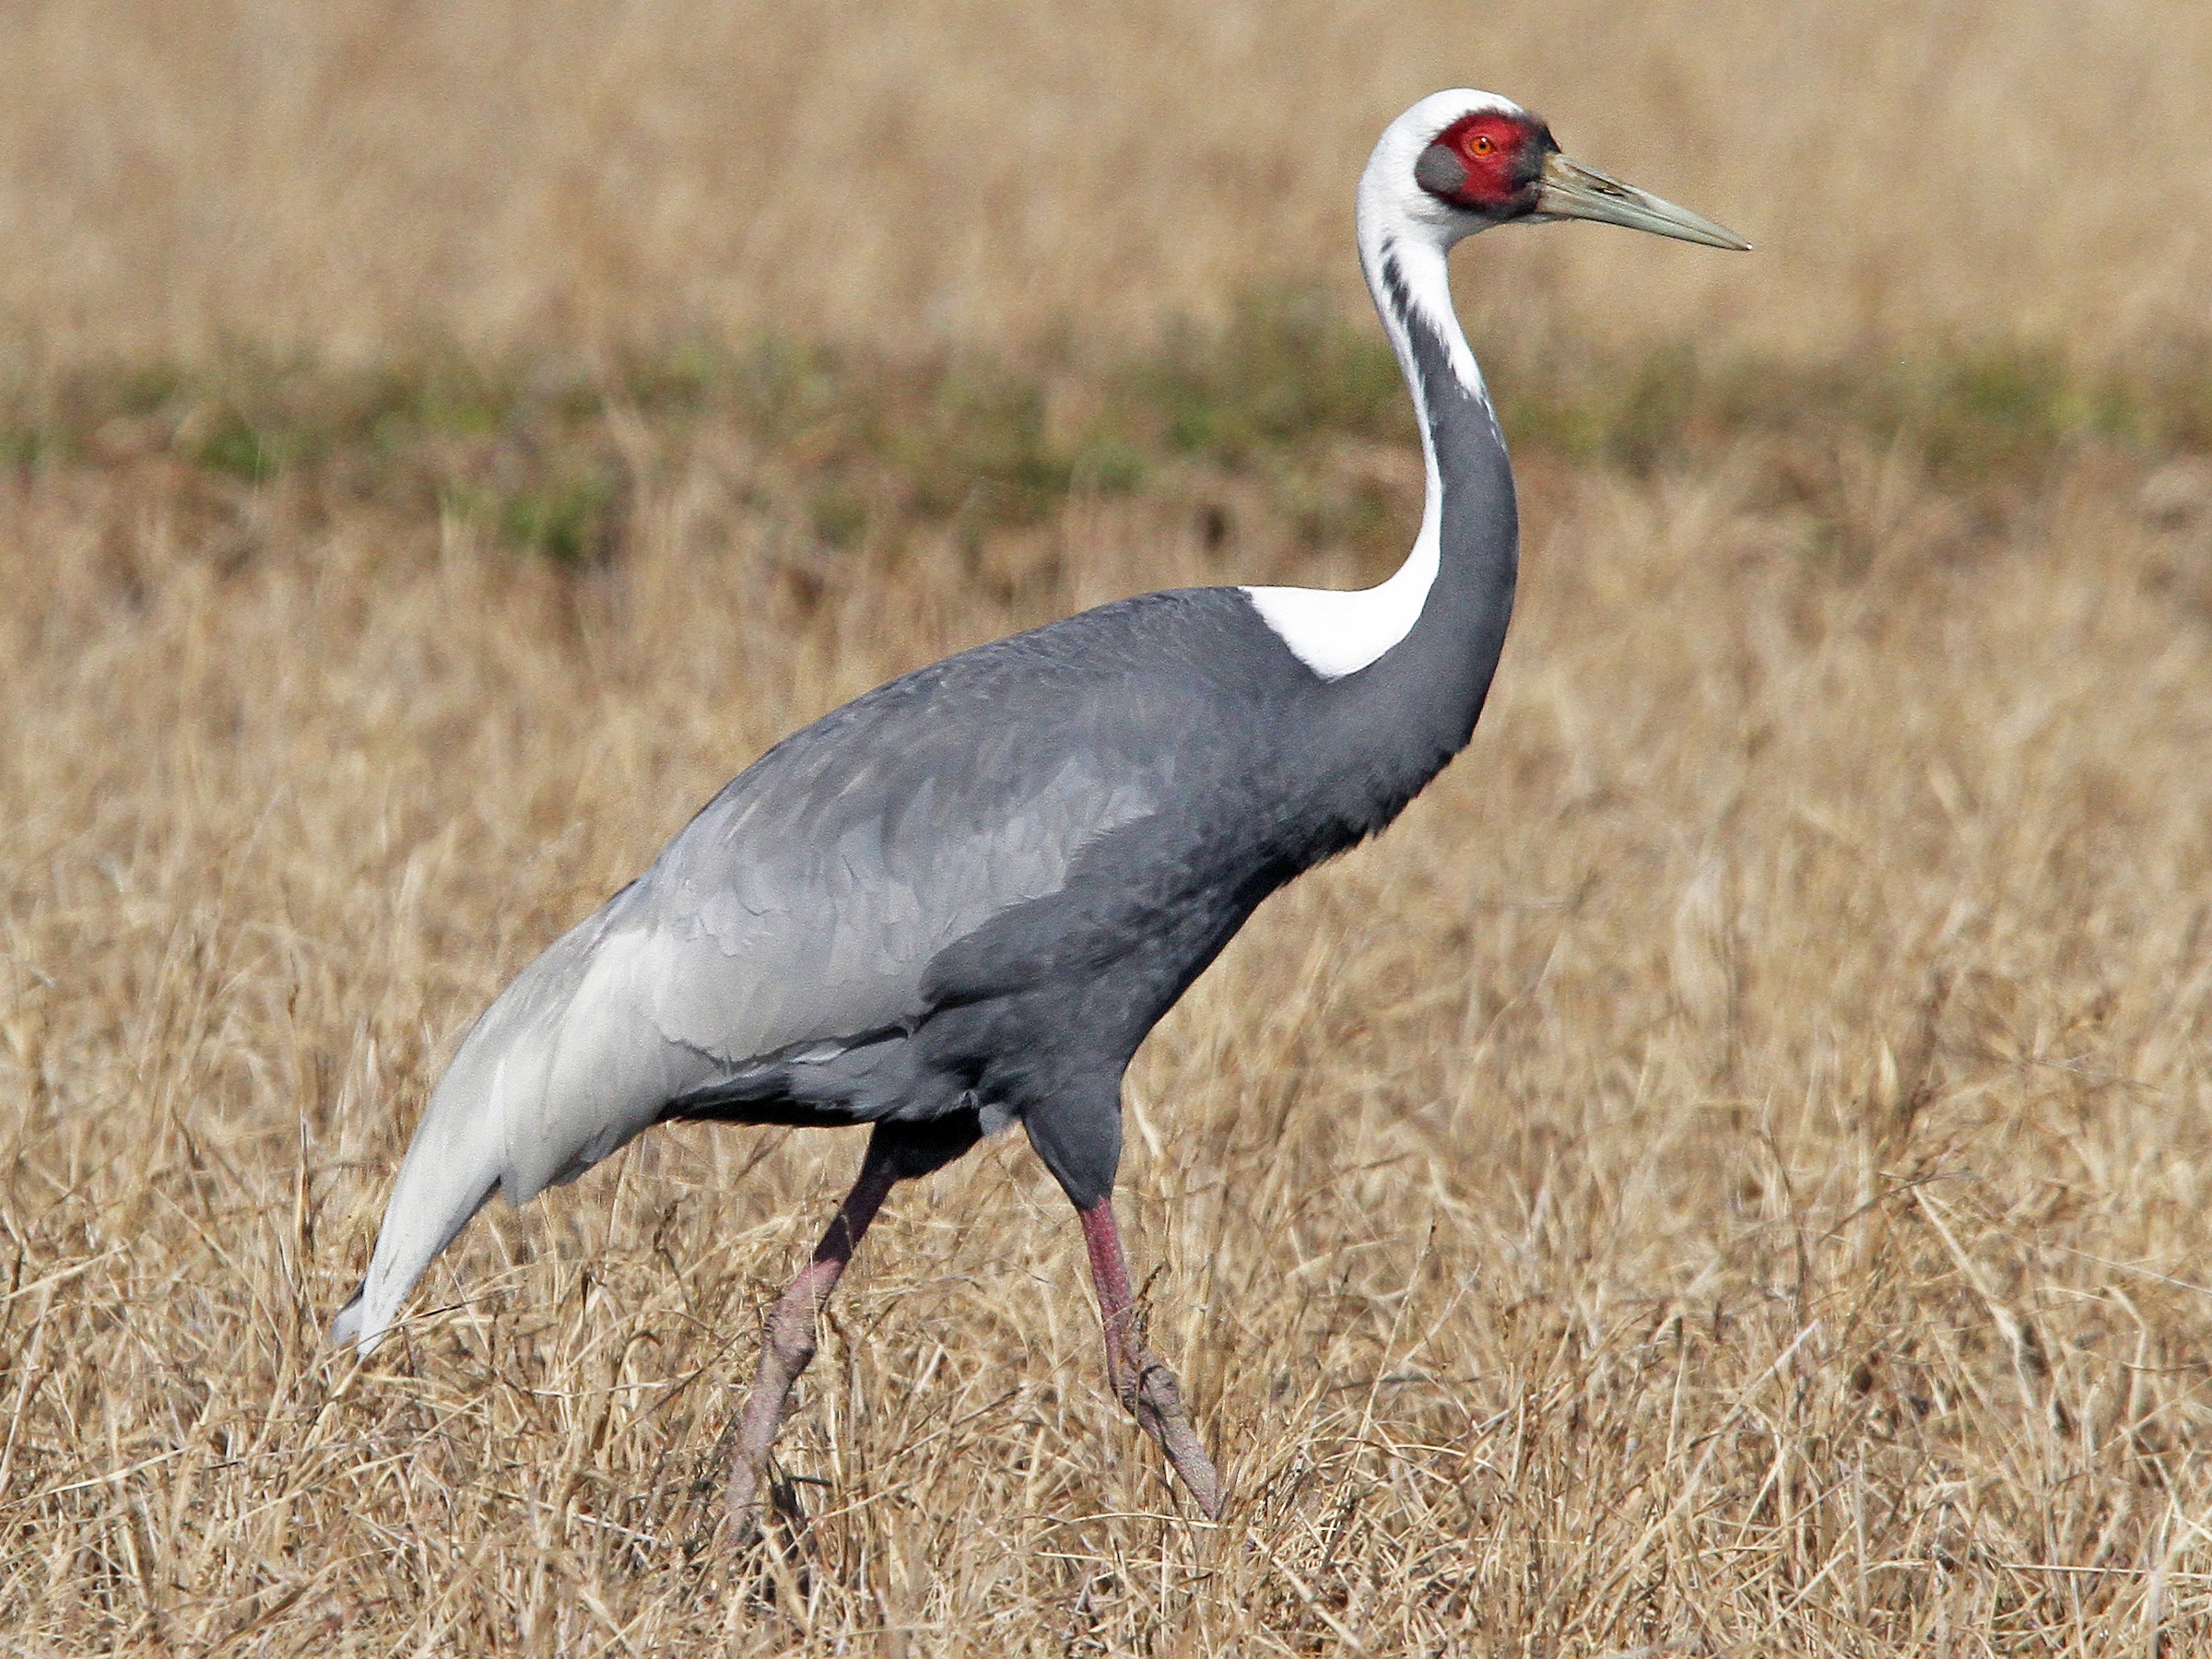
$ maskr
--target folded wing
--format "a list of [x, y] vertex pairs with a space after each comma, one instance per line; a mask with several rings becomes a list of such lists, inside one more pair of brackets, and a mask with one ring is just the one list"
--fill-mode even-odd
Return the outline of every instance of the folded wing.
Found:
[[994, 678], [962, 657], [881, 688], [772, 749], [698, 815], [641, 877], [556, 942], [510, 985], [469, 1032], [430, 1099], [395, 1184], [367, 1277], [332, 1328], [333, 1340], [374, 1345], [423, 1271], [497, 1189], [516, 1205], [589, 1169], [661, 1117], [671, 1102], [731, 1085], [779, 1053], [832, 1054], [924, 1018], [924, 975], [933, 957], [1010, 907], [1059, 891], [1087, 845], [1156, 811], [1171, 771], [1174, 744], [1142, 740], [1145, 720], [1112, 719], [1112, 699], [1032, 695], [995, 721], [959, 718], [993, 700]]

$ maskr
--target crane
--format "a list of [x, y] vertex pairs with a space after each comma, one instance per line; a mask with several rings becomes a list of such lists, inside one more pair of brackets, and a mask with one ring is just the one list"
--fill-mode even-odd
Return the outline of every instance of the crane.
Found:
[[1124, 1071], [1147, 1034], [1271, 892], [1386, 826], [1470, 739], [1500, 653], [1516, 590], [1517, 509], [1508, 451], [1448, 289], [1447, 253], [1466, 236], [1510, 220], [1593, 219], [1729, 250], [1748, 245], [1719, 225], [1566, 159], [1543, 123], [1504, 98], [1463, 88], [1424, 98], [1383, 131], [1357, 187], [1357, 244], [1366, 280], [1418, 410], [1426, 503], [1412, 549], [1394, 576], [1365, 591], [1240, 586], [1159, 592], [1114, 602], [923, 667], [872, 690], [776, 744], [712, 799], [635, 879], [527, 966], [474, 1024], [432, 1092], [393, 1188], [365, 1279], [334, 1323], [331, 1340], [373, 1349], [423, 1272], [497, 1190], [514, 1206], [583, 1172], [653, 1124], [673, 1121], [871, 1127], [857, 1177], [805, 1268], [767, 1314], [757, 1378], [734, 1428], [725, 1506], [745, 1523], [798, 1378], [815, 1354], [817, 1317], [888, 1195], [1017, 1122], [1077, 1211], [1095, 1282], [1110, 1383], [1208, 1516], [1220, 1515], [1228, 1495], [1170, 1369], [1145, 1345], [1113, 1209]]

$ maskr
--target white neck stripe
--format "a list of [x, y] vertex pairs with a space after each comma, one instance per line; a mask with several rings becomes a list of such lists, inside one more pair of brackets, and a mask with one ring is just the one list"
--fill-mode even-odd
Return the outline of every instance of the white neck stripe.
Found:
[[1426, 473], [1425, 512], [1414, 545], [1397, 571], [1377, 586], [1350, 592], [1291, 587], [1248, 587], [1244, 590], [1269, 628], [1312, 671], [1325, 680], [1338, 679], [1371, 665], [1407, 637], [1421, 615], [1440, 567], [1442, 487], [1429, 416], [1430, 394], [1422, 382], [1407, 329], [1384, 278], [1385, 263], [1396, 273], [1408, 305], [1446, 346], [1454, 374], [1487, 411], [1489, 407], [1482, 379], [1452, 308], [1444, 249], [1421, 236], [1393, 237], [1371, 218], [1362, 190], [1361, 256], [1386, 329], [1416, 400]]

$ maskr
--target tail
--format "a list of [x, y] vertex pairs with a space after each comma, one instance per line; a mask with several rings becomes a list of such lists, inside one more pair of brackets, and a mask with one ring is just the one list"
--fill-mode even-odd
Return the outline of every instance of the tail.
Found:
[[500, 1006], [497, 1004], [475, 1028], [431, 1097], [389, 1198], [371, 1265], [362, 1282], [330, 1326], [332, 1344], [357, 1343], [363, 1356], [372, 1351], [423, 1272], [502, 1183], [506, 1166], [499, 1069], [495, 1065], [489, 1090], [483, 1089], [476, 1053]]
[[332, 1344], [356, 1343], [364, 1356], [374, 1348], [423, 1273], [497, 1190], [519, 1206], [547, 1185], [575, 1178], [654, 1121], [662, 1103], [693, 1084], [686, 1072], [700, 1057], [667, 1043], [653, 1026], [641, 988], [650, 985], [656, 942], [653, 933], [622, 926], [625, 891], [548, 948], [506, 989], [471, 1030], [430, 1097], [394, 1187], [366, 1277], [329, 1329]]

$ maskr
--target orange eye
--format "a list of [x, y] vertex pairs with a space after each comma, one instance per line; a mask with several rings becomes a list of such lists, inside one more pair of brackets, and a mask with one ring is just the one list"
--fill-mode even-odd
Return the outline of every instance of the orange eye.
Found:
[[1491, 153], [1494, 147], [1493, 140], [1487, 135], [1476, 134], [1469, 137], [1466, 147], [1468, 153], [1477, 156], [1486, 156]]

